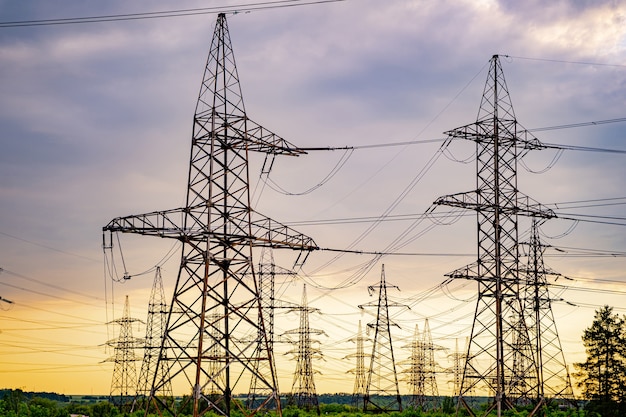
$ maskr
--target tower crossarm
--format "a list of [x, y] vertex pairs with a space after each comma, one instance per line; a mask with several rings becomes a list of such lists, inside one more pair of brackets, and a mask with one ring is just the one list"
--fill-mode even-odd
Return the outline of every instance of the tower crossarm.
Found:
[[[232, 238], [234, 236], [226, 236], [222, 233], [208, 232], [200, 227], [189, 228], [181, 225], [183, 216], [199, 212], [199, 207], [194, 208], [180, 208], [163, 211], [158, 211], [142, 214], [115, 218], [103, 227], [103, 231], [131, 233], [183, 240], [191, 240], [206, 239], [207, 234], [216, 239]], [[251, 229], [251, 236], [236, 236], [240, 240], [249, 240], [253, 246], [292, 249], [310, 252], [319, 249], [313, 239], [265, 216], [255, 213], [253, 217], [259, 217], [250, 223]]]
[[[237, 117], [221, 114], [217, 112], [213, 113], [197, 113], [195, 121], [197, 127], [197, 131], [202, 133], [197, 134], [193, 141], [195, 145], [209, 144], [216, 139], [219, 143], [228, 144], [229, 148], [236, 149], [246, 149], [250, 151], [254, 151], [271, 154], [277, 154], [291, 156], [298, 156], [306, 153], [306, 151], [300, 149], [286, 140], [262, 126], [253, 121], [244, 115]], [[209, 129], [211, 119], [223, 122], [215, 125], [214, 130]]]
[[[211, 135], [218, 135], [223, 131], [228, 131], [228, 144], [234, 148], [245, 149], [270, 154], [293, 156], [298, 156], [307, 153], [271, 131], [253, 121], [246, 116], [242, 116], [240, 124], [236, 122], [236, 118], [231, 115], [228, 119], [228, 123], [222, 125], [220, 129], [209, 133], [206, 138], [210, 141], [214, 137]], [[201, 116], [197, 118], [197, 122], [201, 122], [202, 118]], [[214, 116], [220, 119], [219, 115], [215, 114]], [[228, 117], [224, 116], [224, 120]]]
[[509, 201], [507, 205], [499, 207], [490, 202], [491, 198], [480, 189], [471, 191], [458, 193], [443, 196], [434, 201], [434, 205], [442, 205], [473, 210], [479, 212], [493, 212], [497, 211], [501, 214], [512, 215], [520, 215], [532, 217], [549, 219], [557, 217], [553, 210], [539, 203], [530, 197], [518, 192], [517, 201], [515, 205], [510, 205]]
[[107, 231], [114, 232], [131, 233], [169, 238], [182, 239], [186, 234], [183, 228], [180, 224], [185, 209], [181, 208], [170, 210], [158, 211], [142, 214], [113, 218], [107, 225], [102, 228], [103, 232]]
[[479, 278], [478, 268], [478, 264], [479, 263], [475, 262], [445, 274], [445, 276], [452, 278], [463, 279], [467, 279], [478, 280]]
[[255, 213], [253, 217], [260, 217], [262, 218], [252, 220], [251, 225], [254, 246], [266, 246], [276, 248], [285, 248], [306, 251], [311, 251], [319, 249], [313, 239], [305, 235], [298, 232], [293, 229], [265, 216]]
[[[549, 148], [540, 141], [526, 129], [520, 129], [520, 126], [515, 119], [507, 119], [499, 118], [498, 123], [500, 134], [499, 140], [514, 143], [516, 147], [526, 150], [539, 150]], [[449, 137], [456, 139], [464, 139], [473, 141], [479, 143], [489, 143], [493, 141], [493, 120], [482, 120], [472, 123], [444, 132]]]

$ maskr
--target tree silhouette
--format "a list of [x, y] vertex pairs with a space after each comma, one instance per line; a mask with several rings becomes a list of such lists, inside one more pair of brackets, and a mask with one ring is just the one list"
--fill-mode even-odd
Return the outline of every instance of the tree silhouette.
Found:
[[575, 364], [577, 371], [575, 375], [579, 380], [577, 386], [582, 389], [582, 395], [590, 401], [586, 408], [591, 411], [596, 411], [604, 417], [623, 416], [626, 409], [626, 404], [624, 400], [626, 392], [626, 319], [613, 312], [613, 308], [606, 305], [596, 312], [592, 325], [584, 331], [582, 338], [587, 354], [587, 358], [585, 362]]

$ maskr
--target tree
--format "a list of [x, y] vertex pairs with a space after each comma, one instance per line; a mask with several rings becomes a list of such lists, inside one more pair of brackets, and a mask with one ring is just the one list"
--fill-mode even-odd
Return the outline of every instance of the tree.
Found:
[[622, 412], [626, 405], [625, 397], [626, 391], [626, 319], [613, 313], [613, 307], [605, 306], [596, 312], [592, 325], [584, 331], [582, 338], [586, 350], [587, 358], [584, 363], [574, 363], [578, 372], [574, 375], [580, 380], [576, 385], [582, 389], [582, 393], [590, 402], [588, 408], [601, 413], [603, 417], [623, 415]]

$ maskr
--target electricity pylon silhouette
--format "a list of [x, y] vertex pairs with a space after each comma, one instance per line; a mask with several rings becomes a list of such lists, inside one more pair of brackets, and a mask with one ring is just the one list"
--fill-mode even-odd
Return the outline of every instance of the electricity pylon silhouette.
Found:
[[[447, 274], [451, 277], [477, 280], [478, 296], [459, 400], [473, 416], [474, 412], [463, 398], [473, 388], [485, 395], [494, 392], [493, 402], [484, 412], [485, 416], [495, 409], [499, 417], [503, 409], [515, 408], [516, 399], [521, 394], [512, 392], [510, 382], [524, 376], [516, 375], [513, 365], [513, 354], [526, 355], [517, 349], [514, 340], [518, 331], [517, 320], [524, 317], [520, 294], [521, 279], [519, 269], [518, 216], [526, 216], [540, 218], [555, 217], [554, 213], [518, 191], [517, 176], [517, 163], [519, 158], [529, 151], [546, 147], [534, 137], [520, 127], [515, 116], [498, 54], [490, 59], [490, 67], [476, 122], [446, 132], [453, 139], [464, 139], [476, 142], [477, 172], [477, 188], [473, 191], [440, 197], [435, 204], [476, 210], [478, 229], [478, 245], [477, 262]], [[524, 357], [525, 363], [536, 365], [533, 357]]]
[[[458, 338], [455, 341], [455, 348], [454, 352], [449, 355], [452, 359], [453, 364], [452, 369], [453, 378], [451, 382], [453, 386], [453, 396], [458, 398], [461, 387], [461, 383], [463, 375], [463, 370], [465, 366], [467, 348], [463, 351], [460, 350], [458, 344]], [[466, 340], [466, 345], [468, 342]]]
[[368, 323], [368, 328], [373, 328], [375, 332], [369, 369], [367, 376], [367, 384], [363, 410], [384, 411], [402, 411], [402, 405], [395, 363], [390, 326], [400, 327], [395, 323], [391, 322], [389, 316], [389, 307], [406, 307], [400, 304], [388, 302], [387, 289], [392, 288], [400, 289], [396, 286], [387, 284], [383, 265], [379, 284], [367, 287], [371, 295], [378, 289], [378, 302], [359, 305], [359, 308], [377, 307], [376, 323]]
[[404, 348], [410, 349], [410, 353], [409, 358], [405, 361], [401, 362], [401, 364], [407, 364], [408, 368], [401, 372], [407, 374], [405, 380], [409, 387], [410, 398], [407, 405], [412, 408], [417, 409], [423, 409], [425, 404], [424, 381], [424, 352], [421, 334], [419, 331], [419, 327], [416, 323], [413, 339], [409, 345], [405, 345]]
[[[174, 406], [154, 394], [151, 399], [159, 414], [166, 412], [174, 416], [184, 413], [196, 417], [212, 410], [221, 415], [230, 416], [232, 405], [245, 415], [252, 415], [271, 405], [281, 414], [272, 350], [265, 335], [259, 344], [256, 334], [266, 335], [253, 259], [253, 249], [260, 247], [286, 248], [301, 251], [295, 262], [299, 267], [309, 252], [318, 248], [312, 239], [254, 211], [250, 204], [248, 154], [254, 152], [276, 155], [299, 156], [304, 152], [248, 118], [244, 105], [225, 15], [219, 13], [194, 114], [186, 207], [116, 218], [104, 227], [103, 231], [132, 233], [180, 240], [183, 244], [180, 267], [168, 314], [167, 324], [158, 364], [167, 368], [170, 378], [155, 377], [150, 392], [157, 393], [170, 384], [176, 389], [187, 387], [187, 395]], [[242, 402], [232, 401], [234, 393], [248, 389], [252, 377], [267, 389], [268, 394], [255, 409], [247, 409]], [[259, 362], [266, 362], [270, 371], [261, 375]], [[209, 394], [204, 388], [215, 386], [217, 392]]]
[[514, 327], [512, 337], [512, 346], [513, 350], [512, 363], [512, 375], [509, 382], [508, 380], [510, 396], [515, 398], [516, 405], [522, 405], [527, 406], [531, 404], [537, 404], [537, 392], [539, 388], [538, 380], [539, 376], [539, 363], [536, 356], [530, 341], [530, 330], [527, 323], [523, 317], [516, 318], [511, 316], [511, 321]]
[[428, 319], [426, 317], [424, 325], [424, 329], [422, 333], [422, 348], [424, 352], [423, 356], [424, 360], [424, 388], [425, 400], [424, 408], [431, 409], [436, 409], [439, 405], [439, 395], [436, 378], [436, 374], [438, 366], [435, 360], [434, 354], [436, 349], [437, 350], [443, 349], [438, 346], [435, 346], [433, 342]]
[[[274, 329], [276, 304], [275, 293], [275, 279], [276, 275], [296, 277], [296, 272], [281, 267], [275, 264], [272, 248], [263, 248], [261, 252], [257, 275], [258, 277], [258, 284], [262, 309], [262, 315], [258, 317], [264, 323], [259, 322], [259, 327], [257, 335], [258, 343], [258, 348], [263, 346], [262, 342], [266, 337], [269, 347], [273, 351], [275, 339]], [[268, 388], [261, 383], [254, 375], [259, 374], [268, 374], [271, 368], [268, 361], [258, 361], [253, 364], [257, 367], [251, 379], [250, 387], [247, 400], [249, 408], [253, 408], [257, 402], [258, 398], [265, 398], [269, 395]], [[260, 349], [259, 354], [264, 353]], [[275, 363], [273, 367], [275, 370]]]
[[309, 321], [309, 314], [319, 312], [319, 309], [309, 307], [306, 292], [306, 285], [304, 285], [302, 295], [301, 304], [297, 309], [300, 315], [300, 324], [298, 329], [290, 330], [284, 333], [286, 335], [297, 335], [296, 348], [286, 353], [289, 354], [294, 354], [297, 362], [289, 402], [294, 404], [300, 408], [307, 410], [315, 410], [320, 415], [319, 403], [314, 378], [313, 359], [317, 359], [321, 358], [322, 354], [320, 349], [312, 345], [320, 342], [311, 338], [311, 334], [321, 335], [326, 333], [322, 330], [310, 328]]
[[[142, 401], [151, 394], [152, 382], [158, 372], [164, 373], [158, 377], [161, 379], [169, 380], [168, 369], [162, 366], [158, 368], [158, 362], [162, 342], [166, 327], [167, 307], [160, 266], [156, 270], [148, 305], [148, 314], [146, 322], [146, 332], [143, 358], [137, 385], [137, 401]], [[171, 384], [167, 384], [162, 387], [161, 391], [154, 394], [166, 398], [173, 398], [173, 394]]]
[[439, 348], [434, 345], [431, 334], [428, 319], [425, 319], [424, 330], [421, 334], [416, 324], [413, 341], [405, 347], [410, 349], [410, 354], [408, 359], [402, 363], [408, 364], [408, 368], [402, 372], [408, 375], [405, 379], [409, 386], [411, 395], [409, 401], [409, 406], [415, 409], [428, 410], [432, 410], [437, 408], [439, 404], [439, 394], [436, 380], [437, 364], [434, 357], [434, 351]]
[[352, 405], [358, 409], [364, 407], [364, 399], [366, 392], [366, 384], [367, 382], [365, 368], [365, 359], [369, 357], [364, 352], [364, 341], [369, 339], [363, 336], [361, 321], [359, 319], [357, 336], [348, 340], [356, 342], [356, 353], [350, 354], [345, 357], [345, 359], [356, 358], [355, 367], [347, 372], [355, 374], [355, 379], [352, 397]]
[[572, 385], [552, 309], [552, 300], [547, 279], [549, 275], [558, 277], [562, 276], [544, 265], [543, 255], [547, 246], [542, 244], [539, 234], [540, 222], [536, 219], [532, 222], [528, 256], [528, 262], [526, 268], [523, 272], [527, 275], [527, 279], [523, 298], [527, 324], [529, 330], [530, 344], [536, 355], [539, 368], [538, 376], [539, 380], [537, 396], [537, 407], [543, 406], [555, 400], [559, 400], [571, 403], [575, 403]]
[[133, 337], [132, 330], [132, 324], [141, 320], [130, 317], [129, 299], [126, 295], [122, 317], [111, 322], [120, 325], [119, 333], [117, 338], [109, 341], [107, 344], [114, 347], [114, 356], [106, 360], [114, 362], [114, 367], [110, 392], [110, 402], [121, 408], [130, 408], [132, 402], [135, 396], [137, 388], [137, 378], [135, 362], [141, 360], [135, 353], [136, 349], [143, 347], [144, 341]]

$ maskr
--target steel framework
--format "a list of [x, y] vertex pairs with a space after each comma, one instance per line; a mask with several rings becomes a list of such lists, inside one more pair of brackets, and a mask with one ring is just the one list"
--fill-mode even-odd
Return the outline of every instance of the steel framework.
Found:
[[[448, 355], [452, 359], [453, 365], [450, 371], [453, 376], [452, 382], [453, 386], [453, 396], [458, 398], [461, 387], [461, 383], [463, 375], [463, 370], [465, 366], [467, 346], [464, 351], [460, 351], [458, 344], [458, 338], [455, 341], [455, 351]], [[466, 342], [466, 346], [469, 340], [469, 338]]]
[[[530, 150], [545, 148], [542, 144], [526, 130], [521, 129], [517, 122], [498, 55], [494, 55], [490, 61], [490, 67], [476, 122], [447, 132], [451, 138], [471, 140], [476, 143], [477, 188], [473, 191], [440, 197], [435, 204], [475, 210], [477, 214], [478, 238], [477, 262], [447, 274], [451, 277], [477, 280], [478, 296], [460, 393], [459, 401], [473, 416], [474, 412], [464, 398], [472, 389], [481, 395], [494, 395], [492, 404], [484, 412], [485, 416], [495, 409], [499, 417], [503, 409], [514, 408], [518, 399], [528, 397], [537, 387], [524, 386], [524, 392], [519, 392], [520, 384], [511, 383], [530, 374], [537, 375], [537, 368], [534, 357], [529, 357], [526, 349], [519, 350], [519, 336], [527, 337], [520, 291], [522, 284], [519, 269], [518, 217], [550, 218], [555, 216], [553, 212], [518, 191], [517, 176], [517, 160]], [[523, 367], [513, 365], [514, 355], [518, 363], [523, 362]]]
[[[219, 14], [217, 20], [194, 115], [186, 204], [181, 208], [116, 218], [104, 227], [104, 231], [133, 233], [180, 240], [183, 244], [180, 266], [159, 356], [159, 366], [167, 367], [167, 372], [158, 372], [152, 384], [151, 399], [160, 414], [166, 412], [174, 416], [183, 413], [196, 417], [210, 410], [229, 417], [233, 406], [245, 415], [252, 415], [267, 407], [276, 408], [281, 413], [272, 350], [266, 335], [258, 285], [253, 264], [253, 247], [284, 248], [301, 251], [295, 263], [300, 266], [309, 252], [318, 248], [312, 239], [254, 211], [250, 203], [248, 163], [248, 152], [296, 156], [305, 154], [293, 145], [249, 119], [245, 110], [225, 15]], [[258, 386], [263, 386], [267, 395], [253, 410], [232, 399], [235, 393], [246, 393], [254, 377]], [[174, 406], [156, 394], [170, 384], [176, 389], [186, 389], [185, 400]], [[213, 385], [214, 394], [204, 390]]]
[[389, 315], [389, 307], [406, 307], [397, 303], [389, 302], [386, 289], [391, 288], [400, 289], [396, 286], [387, 284], [385, 276], [384, 265], [382, 265], [381, 277], [379, 284], [368, 287], [368, 291], [372, 294], [377, 290], [379, 295], [377, 303], [360, 304], [358, 308], [377, 307], [376, 323], [368, 323], [368, 327], [374, 329], [374, 336], [369, 369], [367, 376], [367, 382], [363, 408], [364, 411], [402, 411], [402, 403], [400, 394], [391, 335], [391, 326], [400, 327], [395, 323], [391, 322]]
[[313, 359], [317, 359], [322, 357], [321, 350], [312, 345], [320, 342], [311, 338], [311, 334], [321, 335], [326, 333], [322, 330], [310, 328], [309, 321], [309, 314], [319, 312], [319, 309], [309, 307], [306, 292], [306, 285], [304, 285], [301, 302], [300, 306], [296, 309], [300, 315], [300, 323], [299, 328], [285, 332], [285, 335], [297, 335], [296, 348], [286, 353], [295, 355], [296, 363], [291, 393], [289, 401], [300, 408], [307, 410], [316, 410], [318, 415], [320, 414], [319, 404], [314, 379]]
[[347, 372], [355, 374], [355, 379], [352, 397], [352, 405], [358, 409], [363, 409], [364, 405], [364, 399], [366, 392], [366, 384], [365, 361], [369, 356], [364, 353], [364, 341], [369, 340], [367, 337], [363, 336], [361, 321], [359, 319], [357, 336], [349, 340], [356, 343], [356, 352], [345, 357], [347, 359], [352, 358], [356, 358], [355, 367]]
[[132, 324], [141, 321], [130, 316], [130, 308], [128, 295], [126, 297], [122, 317], [111, 322], [120, 325], [118, 337], [107, 342], [108, 345], [114, 347], [114, 356], [106, 360], [114, 363], [114, 367], [110, 392], [110, 402], [117, 406], [129, 410], [135, 397], [137, 386], [137, 378], [135, 362], [141, 359], [135, 354], [135, 350], [143, 347], [145, 341], [133, 337], [132, 330]]
[[571, 381], [567, 365], [560, 341], [552, 308], [552, 298], [549, 291], [548, 276], [560, 276], [560, 274], [545, 266], [543, 260], [543, 255], [547, 246], [541, 243], [539, 232], [540, 221], [534, 219], [532, 223], [527, 266], [523, 271], [527, 277], [523, 298], [527, 324], [530, 339], [529, 344], [535, 353], [539, 370], [538, 374], [539, 380], [537, 396], [537, 408], [545, 405], [552, 401], [559, 401], [575, 406], [575, 400]]
[[[167, 307], [160, 266], [156, 270], [148, 305], [148, 314], [146, 324], [146, 332], [144, 346], [144, 353], [137, 386], [137, 399], [138, 404], [151, 395], [151, 386], [157, 372], [164, 372], [164, 374], [159, 376], [159, 379], [170, 380], [166, 367], [158, 367], [158, 360], [162, 341], [166, 326], [167, 311]], [[173, 394], [171, 384], [165, 384], [157, 395], [166, 398], [173, 398]]]
[[[296, 272], [281, 267], [275, 264], [272, 248], [262, 248], [257, 275], [262, 310], [262, 314], [259, 318], [259, 327], [257, 335], [258, 347], [264, 346], [262, 342], [267, 337], [268, 344], [272, 352], [275, 342], [274, 324], [275, 322], [275, 312], [276, 308], [292, 308], [296, 305], [291, 305], [288, 307], [282, 303], [277, 307], [275, 295], [275, 281], [276, 275], [296, 277]], [[270, 394], [267, 387], [262, 384], [255, 375], [260, 374], [268, 374], [271, 368], [268, 361], [264, 361], [254, 363], [257, 368], [253, 374], [248, 395], [248, 408], [255, 408], [259, 400], [265, 398]]]
[[434, 352], [437, 348], [433, 343], [428, 320], [426, 318], [423, 332], [420, 333], [418, 325], [416, 324], [413, 341], [404, 347], [410, 349], [410, 354], [408, 360], [403, 362], [409, 366], [402, 372], [407, 375], [405, 379], [409, 387], [410, 397], [408, 406], [420, 410], [432, 410], [437, 408], [439, 404], [439, 394], [436, 380], [437, 364], [434, 356]]

